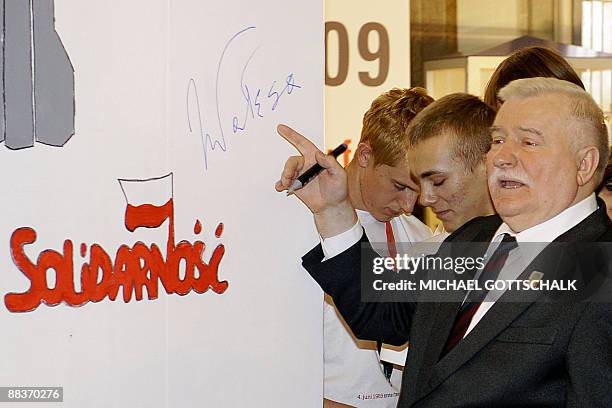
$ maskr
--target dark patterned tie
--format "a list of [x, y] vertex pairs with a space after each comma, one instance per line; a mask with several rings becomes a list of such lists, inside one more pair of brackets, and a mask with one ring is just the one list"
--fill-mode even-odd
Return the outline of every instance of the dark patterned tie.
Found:
[[509, 252], [517, 246], [516, 238], [505, 233], [503, 238], [499, 245], [496, 249], [483, 269], [478, 279], [480, 290], [471, 291], [460, 308], [454, 322], [450, 335], [446, 342], [440, 358], [444, 357], [448, 352], [454, 348], [465, 335], [474, 315], [477, 311], [488, 292], [484, 287], [484, 280], [496, 280], [507, 259]]

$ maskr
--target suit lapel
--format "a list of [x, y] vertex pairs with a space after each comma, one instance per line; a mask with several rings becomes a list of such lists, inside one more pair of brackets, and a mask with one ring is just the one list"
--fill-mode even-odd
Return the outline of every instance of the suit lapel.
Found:
[[[452, 374], [495, 338], [542, 295], [540, 291], [508, 291], [497, 301], [472, 330], [462, 341], [434, 366], [429, 383], [429, 393], [437, 387]], [[558, 267], [559, 259], [551, 260], [549, 254], [543, 252], [525, 269], [517, 279], [522, 280], [528, 279], [533, 270], [543, 272], [545, 276], [551, 276]]]

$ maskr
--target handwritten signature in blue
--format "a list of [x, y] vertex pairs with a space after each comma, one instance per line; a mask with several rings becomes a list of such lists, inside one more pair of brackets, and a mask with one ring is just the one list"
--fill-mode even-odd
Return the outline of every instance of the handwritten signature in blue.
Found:
[[[225, 45], [218, 62], [215, 83], [215, 100], [218, 130], [218, 137], [204, 129], [200, 100], [195, 79], [191, 77], [188, 82], [187, 93], [187, 114], [189, 133], [198, 133], [202, 144], [205, 170], [208, 169], [208, 152], [217, 148], [224, 152], [228, 151], [224, 128], [224, 124], [230, 125], [222, 120], [219, 99], [220, 91], [220, 76], [224, 60], [229, 49], [233, 42], [241, 36], [256, 29], [256, 26], [250, 26], [233, 35]], [[296, 83], [295, 75], [291, 72], [279, 86], [274, 80], [267, 89], [266, 97], [262, 97], [262, 87], [249, 87], [245, 80], [245, 74], [252, 60], [259, 48], [258, 46], [250, 55], [243, 66], [240, 79], [240, 88], [243, 99], [244, 112], [241, 116], [232, 115], [231, 126], [233, 134], [246, 131], [249, 119], [263, 118], [270, 111], [274, 111], [284, 95], [291, 95], [294, 90], [303, 87]], [[198, 128], [194, 130], [192, 122], [192, 111], [194, 107]]]

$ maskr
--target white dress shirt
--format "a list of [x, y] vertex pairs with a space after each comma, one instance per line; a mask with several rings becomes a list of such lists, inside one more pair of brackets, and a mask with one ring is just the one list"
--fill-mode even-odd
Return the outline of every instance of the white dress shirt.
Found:
[[[324, 397], [328, 399], [360, 408], [394, 408], [397, 404], [401, 382], [401, 371], [394, 368], [389, 382], [383, 374], [375, 342], [364, 342], [354, 338], [335, 308], [332, 301], [326, 296], [324, 307]], [[414, 216], [398, 216], [390, 221], [395, 239], [398, 245], [419, 242], [431, 237], [431, 230]], [[371, 242], [384, 244], [384, 251], [387, 250], [386, 224], [375, 219], [369, 212], [357, 210], [360, 226], [358, 231], [361, 237], [361, 224]]]
[[[380, 360], [388, 362], [403, 367], [407, 358], [408, 348], [408, 343], [398, 346], [383, 344], [380, 353]], [[433, 236], [422, 241], [424, 243], [430, 243], [430, 245], [422, 245], [418, 247], [419, 254], [427, 255], [434, 254], [438, 251], [439, 247], [442, 243], [450, 234], [444, 229], [443, 224], [438, 224], [433, 234]], [[439, 245], [434, 245], [435, 243], [439, 243]]]

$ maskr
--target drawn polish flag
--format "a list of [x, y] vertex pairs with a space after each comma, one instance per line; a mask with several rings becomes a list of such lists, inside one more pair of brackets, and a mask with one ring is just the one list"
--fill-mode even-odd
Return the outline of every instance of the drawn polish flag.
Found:
[[173, 218], [173, 172], [161, 177], [146, 179], [118, 179], [120, 185], [126, 199], [127, 205], [125, 215], [125, 226], [131, 233], [140, 227], [151, 228], [156, 228], [162, 225], [165, 220]]

